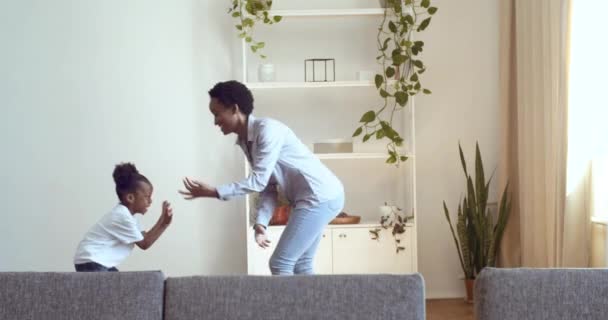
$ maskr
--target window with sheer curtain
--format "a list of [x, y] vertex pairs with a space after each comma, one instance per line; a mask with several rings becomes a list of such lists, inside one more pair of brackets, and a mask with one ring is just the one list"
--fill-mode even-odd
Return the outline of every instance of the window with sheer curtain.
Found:
[[568, 168], [567, 189], [569, 193], [579, 185], [581, 180], [591, 174], [591, 213], [594, 220], [608, 222], [608, 95], [608, 45], [606, 38], [608, 27], [606, 20], [606, 12], [608, 12], [608, 1], [591, 1], [573, 0], [571, 19], [569, 91], [568, 138]]
[[592, 193], [591, 197], [592, 199], [592, 219], [596, 222], [608, 224], [608, 157], [604, 156], [605, 157], [596, 157], [592, 163], [592, 181], [591, 185]]

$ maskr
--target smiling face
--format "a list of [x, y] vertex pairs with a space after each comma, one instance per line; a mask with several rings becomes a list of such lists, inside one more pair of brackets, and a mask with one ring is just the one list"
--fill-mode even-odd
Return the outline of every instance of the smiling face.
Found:
[[152, 197], [153, 187], [149, 184], [145, 182], [140, 181], [137, 188], [134, 192], [127, 195], [128, 206], [132, 213], [136, 213], [145, 214], [152, 202]]
[[237, 132], [239, 116], [238, 108], [234, 105], [229, 107], [223, 104], [216, 98], [211, 98], [209, 105], [210, 111], [214, 117], [214, 124], [220, 127], [221, 130], [224, 135]]

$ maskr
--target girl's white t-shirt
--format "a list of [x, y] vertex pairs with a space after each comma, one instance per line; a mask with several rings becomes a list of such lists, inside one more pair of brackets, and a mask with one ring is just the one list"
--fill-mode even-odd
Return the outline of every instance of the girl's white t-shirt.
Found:
[[128, 257], [132, 250], [135, 243], [144, 239], [143, 237], [140, 226], [137, 220], [124, 205], [119, 204], [100, 219], [85, 235], [83, 239], [79, 244], [74, 259], [74, 264], [78, 264], [91, 262], [95, 262], [109, 268], [119, 265], [122, 261]]

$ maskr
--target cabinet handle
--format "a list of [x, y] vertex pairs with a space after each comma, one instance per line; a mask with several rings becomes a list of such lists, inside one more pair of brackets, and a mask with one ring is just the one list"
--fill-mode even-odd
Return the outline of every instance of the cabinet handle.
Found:
[[338, 235], [340, 236], [338, 237], [342, 238], [346, 238], [346, 234], [342, 234], [344, 233]]

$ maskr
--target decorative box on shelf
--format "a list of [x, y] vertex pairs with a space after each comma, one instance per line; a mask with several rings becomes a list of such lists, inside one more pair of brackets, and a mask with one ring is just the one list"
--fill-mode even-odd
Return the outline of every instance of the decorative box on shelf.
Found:
[[353, 153], [353, 145], [352, 141], [347, 140], [343, 139], [327, 139], [325, 140], [319, 140], [313, 144], [313, 152], [317, 154], [336, 153]]

